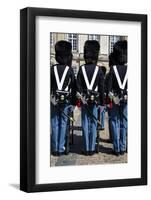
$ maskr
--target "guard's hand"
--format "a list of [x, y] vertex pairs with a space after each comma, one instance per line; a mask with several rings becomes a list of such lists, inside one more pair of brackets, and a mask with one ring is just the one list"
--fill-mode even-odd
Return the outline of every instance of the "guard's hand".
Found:
[[51, 104], [55, 106], [57, 104], [56, 99], [56, 98], [51, 96], [50, 98]]
[[79, 98], [76, 102], [76, 105], [79, 109], [81, 106], [81, 100]]
[[112, 92], [109, 92], [108, 97], [109, 95], [110, 100], [112, 100], [114, 96]]

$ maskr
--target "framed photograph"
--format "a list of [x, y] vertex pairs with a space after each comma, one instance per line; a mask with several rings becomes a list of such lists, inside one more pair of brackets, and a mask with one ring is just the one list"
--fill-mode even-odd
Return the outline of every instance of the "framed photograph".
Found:
[[20, 189], [27, 192], [39, 192], [46, 191], [67, 190], [144, 185], [147, 185], [147, 15], [137, 14], [116, 13], [75, 10], [52, 9], [42, 8], [30, 8], [25, 8], [20, 11]]

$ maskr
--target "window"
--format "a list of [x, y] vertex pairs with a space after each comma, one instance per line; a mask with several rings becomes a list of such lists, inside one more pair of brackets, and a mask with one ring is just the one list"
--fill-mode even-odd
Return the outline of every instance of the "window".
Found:
[[50, 33], [50, 44], [52, 47], [54, 42], [53, 39], [53, 33]]
[[110, 36], [110, 42], [109, 46], [110, 50], [109, 48], [111, 54], [112, 50], [113, 52], [113, 47], [116, 42], [120, 40], [120, 36]]
[[90, 34], [92, 35], [88, 35], [88, 39], [91, 40], [98, 40], [96, 41], [100, 42], [100, 35], [94, 35]]
[[72, 45], [72, 50], [74, 51], [78, 51], [78, 35], [76, 34], [70, 34], [72, 33], [68, 34], [68, 40]]

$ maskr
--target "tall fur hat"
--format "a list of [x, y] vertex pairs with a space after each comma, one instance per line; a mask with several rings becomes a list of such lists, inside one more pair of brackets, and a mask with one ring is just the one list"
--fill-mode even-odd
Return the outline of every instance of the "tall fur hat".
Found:
[[117, 64], [121, 65], [127, 63], [127, 41], [125, 40], [121, 41], [119, 41], [114, 44], [113, 48], [113, 52], [110, 54], [109, 59], [110, 66], [113, 65], [119, 65]]
[[55, 45], [55, 54], [56, 52], [55, 56], [56, 60], [59, 64], [68, 65], [70, 66], [72, 61], [72, 46], [70, 42], [62, 40], [58, 41]]
[[118, 64], [116, 56], [117, 57], [115, 54], [115, 53], [112, 52], [111, 54], [110, 52], [109, 59], [109, 66], [113, 66]]
[[88, 40], [85, 42], [84, 49], [84, 58], [85, 60], [89, 60], [97, 62], [100, 48], [100, 45], [98, 41], [94, 40]]

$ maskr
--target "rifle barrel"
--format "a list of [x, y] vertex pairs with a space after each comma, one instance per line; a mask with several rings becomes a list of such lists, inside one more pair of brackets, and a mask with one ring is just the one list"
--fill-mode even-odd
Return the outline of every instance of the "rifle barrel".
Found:
[[[87, 106], [85, 106], [85, 107], [89, 114], [92, 119], [96, 120], [99, 125], [101, 125], [101, 123], [91, 112]], [[88, 105], [85, 100], [84, 100], [82, 95], [78, 92], [77, 94], [77, 98], [78, 96], [81, 100], [83, 104]]]

